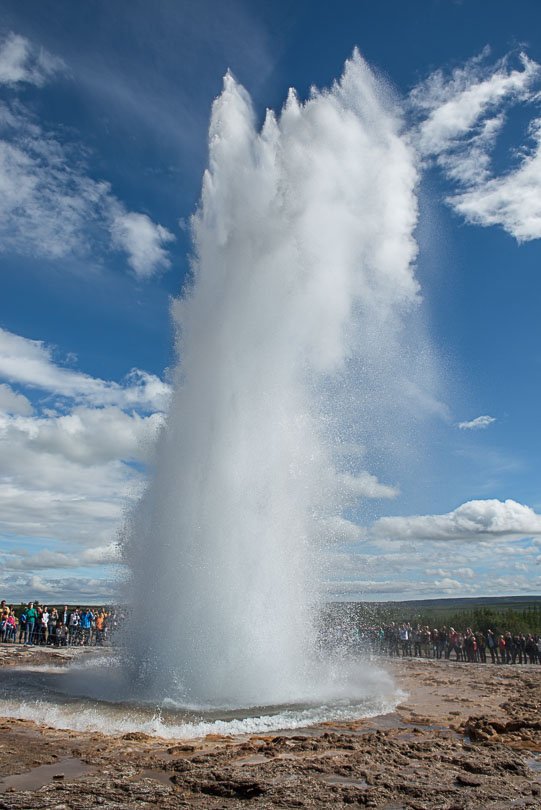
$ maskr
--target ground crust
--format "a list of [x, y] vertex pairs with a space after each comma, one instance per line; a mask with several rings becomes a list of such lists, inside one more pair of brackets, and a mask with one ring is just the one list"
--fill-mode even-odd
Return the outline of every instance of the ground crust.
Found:
[[[53, 729], [25, 721], [0, 718], [0, 776], [23, 774], [15, 786], [0, 791], [0, 810], [55, 808], [59, 810], [146, 808], [274, 808], [279, 807], [336, 808], [356, 806], [402, 810], [460, 810], [468, 808], [541, 808], [541, 666], [502, 666], [408, 659], [381, 662], [393, 675], [406, 696], [393, 714], [345, 723], [331, 723], [292, 732], [234, 737], [211, 735], [201, 739], [172, 742], [135, 732], [118, 737]], [[71, 651], [23, 650], [5, 646], [0, 653], [0, 667], [26, 662], [66, 665]]]

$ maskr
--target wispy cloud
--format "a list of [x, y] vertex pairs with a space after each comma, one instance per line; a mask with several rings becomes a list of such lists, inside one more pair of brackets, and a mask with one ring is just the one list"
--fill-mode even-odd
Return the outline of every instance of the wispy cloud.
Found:
[[38, 340], [29, 339], [0, 328], [0, 376], [9, 382], [48, 391], [60, 397], [65, 397], [96, 406], [118, 406], [122, 408], [140, 408], [147, 411], [164, 410], [167, 406], [171, 389], [160, 378], [139, 369], [134, 369], [128, 374], [123, 383], [102, 380], [65, 366], [55, 361], [53, 348]]
[[531, 148], [523, 150], [523, 155], [517, 168], [499, 177], [488, 178], [485, 183], [477, 183], [467, 190], [452, 197], [451, 202], [454, 208], [469, 222], [485, 226], [500, 225], [520, 242], [541, 238], [541, 118], [537, 118], [530, 124]]
[[493, 417], [488, 415], [482, 415], [470, 421], [465, 421], [458, 423], [458, 428], [462, 430], [473, 430], [484, 429], [497, 420]]
[[509, 58], [502, 59], [492, 66], [486, 65], [488, 49], [479, 56], [466, 63], [463, 67], [455, 69], [448, 78], [442, 70], [435, 71], [426, 81], [419, 84], [412, 92], [410, 97], [414, 107], [427, 116], [419, 125], [419, 147], [422, 154], [436, 156], [445, 167], [454, 151], [468, 145], [469, 139], [485, 132], [486, 117], [497, 115], [504, 105], [528, 98], [541, 70], [540, 66], [524, 54], [519, 54], [521, 69], [512, 69], [509, 65]]
[[[154, 222], [147, 214], [129, 211], [115, 195], [107, 181], [91, 178], [86, 163], [88, 155], [81, 143], [69, 142], [56, 131], [44, 128], [21, 102], [17, 99], [0, 104], [0, 250], [58, 260], [75, 256], [92, 256], [100, 258], [112, 248], [125, 252], [130, 267], [139, 278], [147, 278], [170, 265], [166, 247], [175, 237], [163, 226]], [[34, 84], [42, 84], [53, 72], [54, 58], [42, 52], [36, 64], [41, 65], [41, 72], [24, 67], [34, 52], [27, 40], [11, 35], [0, 54], [0, 84], [3, 76], [29, 81], [34, 77]], [[11, 59], [1, 57], [7, 51]]]
[[42, 86], [56, 73], [64, 69], [64, 64], [62, 60], [54, 56], [42, 48], [37, 48], [25, 37], [10, 32], [0, 45], [0, 84], [15, 86], [20, 83], [25, 83]]
[[514, 152], [511, 167], [496, 176], [492, 168], [492, 152], [512, 106], [519, 104], [532, 104], [538, 99], [541, 81], [541, 66], [523, 53], [519, 55], [519, 67], [511, 67], [512, 57], [508, 56], [492, 65], [487, 64], [488, 49], [447, 76], [443, 71], [437, 71], [413, 90], [410, 97], [413, 108], [421, 119], [415, 131], [415, 142], [424, 159], [434, 159], [449, 180], [459, 188], [447, 197], [447, 202], [469, 222], [484, 226], [499, 225], [521, 242], [541, 237], [541, 118], [534, 116], [529, 127], [530, 144]]

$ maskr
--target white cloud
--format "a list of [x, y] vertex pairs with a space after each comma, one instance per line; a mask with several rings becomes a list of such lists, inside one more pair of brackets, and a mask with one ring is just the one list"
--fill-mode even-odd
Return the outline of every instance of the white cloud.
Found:
[[541, 117], [531, 122], [530, 131], [534, 147], [521, 158], [518, 168], [501, 176], [488, 179], [482, 183], [477, 183], [462, 193], [457, 194], [450, 198], [451, 204], [467, 221], [485, 226], [500, 225], [520, 242], [541, 238]]
[[[159, 378], [138, 370], [132, 371], [122, 383], [101, 380], [56, 363], [52, 347], [0, 329], [0, 376], [25, 386], [40, 389], [53, 396], [55, 408], [45, 408], [39, 400], [33, 411], [29, 401], [5, 384], [0, 385], [0, 533], [6, 538], [37, 538], [36, 543], [68, 542], [75, 553], [71, 554], [81, 564], [94, 564], [84, 549], [106, 546], [112, 542], [128, 504], [140, 494], [144, 481], [143, 469], [152, 453], [168, 401], [169, 389]], [[21, 568], [48, 567], [53, 559], [45, 548], [43, 554], [27, 559]], [[59, 566], [67, 564], [63, 557], [57, 557]]]
[[405, 591], [409, 592], [414, 591], [415, 593], [424, 592], [427, 586], [425, 583], [414, 583], [410, 581], [395, 580], [391, 579], [379, 580], [356, 579], [354, 580], [347, 580], [331, 581], [327, 583], [327, 591], [334, 597], [361, 596], [373, 594], [382, 595], [394, 595]]
[[0, 413], [27, 415], [31, 414], [33, 410], [32, 406], [28, 398], [21, 394], [14, 391], [11, 387], [6, 384], [0, 384]]
[[508, 109], [519, 103], [534, 103], [539, 97], [541, 66], [521, 53], [519, 69], [510, 69], [508, 57], [491, 66], [485, 64], [487, 52], [457, 69], [448, 78], [439, 70], [413, 90], [411, 97], [413, 108], [426, 117], [415, 130], [415, 140], [420, 153], [426, 158], [434, 158], [448, 179], [459, 186], [459, 190], [448, 196], [447, 202], [470, 223], [486, 226], [499, 225], [519, 241], [541, 238], [541, 117], [534, 118], [529, 126], [532, 148], [519, 150], [518, 164], [496, 176], [491, 169], [491, 156], [499, 134], [505, 123]]
[[362, 538], [365, 532], [364, 528], [340, 516], [336, 516], [323, 522], [321, 535], [326, 541], [341, 542], [351, 542], [356, 541]]
[[470, 421], [466, 421], [458, 423], [458, 428], [462, 430], [471, 430], [484, 429], [497, 420], [495, 418], [488, 415], [482, 415]]
[[4, 441], [23, 442], [35, 451], [60, 456], [65, 459], [86, 466], [104, 463], [118, 459], [129, 460], [145, 460], [148, 454], [148, 447], [152, 445], [156, 435], [163, 422], [163, 415], [158, 412], [144, 418], [135, 413], [128, 414], [116, 407], [92, 408], [76, 407], [68, 415], [48, 416], [44, 418], [15, 416], [6, 418], [0, 414], [0, 435]]
[[115, 542], [105, 545], [74, 550], [68, 552], [45, 549], [36, 553], [30, 553], [25, 549], [18, 549], [0, 555], [1, 564], [4, 571], [29, 571], [86, 567], [120, 563], [120, 554], [118, 546]]
[[24, 37], [10, 32], [0, 46], [0, 84], [15, 85], [21, 82], [42, 86], [50, 77], [64, 68], [64, 63], [58, 58], [49, 53], [44, 48], [35, 48], [29, 40]]
[[88, 154], [80, 143], [68, 143], [53, 131], [44, 129], [20, 102], [0, 105], [0, 250], [57, 260], [73, 257], [96, 256], [99, 260], [112, 247], [127, 254], [128, 262], [140, 278], [148, 278], [159, 269], [166, 269], [171, 264], [165, 246], [175, 238], [166, 228], [153, 222], [146, 214], [127, 212], [106, 181], [93, 179], [88, 175], [85, 164]]
[[384, 517], [375, 522], [370, 532], [372, 536], [398, 540], [410, 539], [415, 540], [474, 540], [491, 538], [541, 535], [541, 515], [536, 513], [529, 507], [512, 500], [501, 501], [497, 500], [475, 500], [466, 503], [449, 513], [441, 515], [431, 515], [407, 517]]
[[164, 246], [175, 239], [174, 235], [161, 225], [154, 223], [146, 214], [132, 213], [120, 213], [112, 219], [110, 228], [114, 246], [125, 251], [128, 256], [128, 262], [139, 278], [147, 278], [160, 269], [165, 269], [170, 266], [170, 260]]
[[46, 600], [51, 602], [84, 605], [86, 601], [90, 604], [105, 603], [115, 598], [115, 587], [112, 581], [105, 579], [74, 576], [70, 577], [60, 577], [51, 575], [47, 577], [30, 573], [19, 573], [15, 575], [10, 572], [6, 574], [0, 574], [0, 590], [9, 602], [25, 602], [31, 599], [39, 599], [42, 603]]
[[504, 102], [521, 100], [527, 98], [532, 87], [539, 77], [540, 66], [524, 54], [520, 54], [521, 70], [508, 69], [508, 59], [501, 60], [492, 68], [485, 67], [484, 60], [489, 51], [485, 51], [481, 56], [469, 61], [464, 67], [454, 70], [449, 80], [441, 70], [437, 71], [415, 88], [410, 97], [416, 108], [428, 114], [419, 127], [419, 147], [422, 154], [439, 156], [454, 149], [464, 136], [469, 136], [487, 114], [498, 110]]
[[453, 574], [466, 579], [474, 579], [475, 573], [473, 569], [469, 567], [460, 567], [452, 570], [448, 570], [441, 568], [433, 569], [429, 569], [425, 572], [430, 576], [435, 576], [443, 579], [452, 578]]
[[361, 471], [357, 475], [343, 474], [339, 475], [339, 486], [341, 490], [347, 498], [351, 496], [358, 498], [362, 497], [371, 499], [390, 498], [394, 498], [399, 494], [399, 490], [394, 486], [383, 484], [378, 480], [376, 476], [371, 474], [366, 471]]
[[139, 408], [149, 410], [166, 410], [171, 389], [157, 377], [137, 369], [133, 369], [122, 384], [112, 381], [105, 381], [55, 363], [52, 348], [41, 341], [29, 339], [0, 328], [0, 376], [9, 381], [52, 392], [59, 396], [71, 398], [97, 406], [117, 405], [122, 408]]
[[464, 586], [458, 580], [447, 577], [440, 580], [436, 580], [434, 584], [437, 590], [447, 594], [452, 593], [459, 591], [460, 592], [464, 590]]

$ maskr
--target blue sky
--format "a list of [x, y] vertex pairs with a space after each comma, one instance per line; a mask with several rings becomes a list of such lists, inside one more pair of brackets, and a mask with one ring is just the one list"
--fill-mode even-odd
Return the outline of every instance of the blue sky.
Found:
[[306, 99], [311, 86], [329, 87], [356, 45], [370, 65], [390, 82], [420, 160], [417, 274], [422, 286], [426, 318], [445, 381], [441, 417], [429, 428], [421, 471], [401, 473], [398, 497], [376, 500], [358, 513], [368, 518], [354, 541], [335, 549], [331, 592], [338, 597], [386, 598], [539, 592], [541, 581], [541, 474], [539, 470], [541, 183], [541, 8], [537, 2], [385, 2], [289, 3], [146, 2], [142, 0], [5, 2], [0, 11], [0, 266], [2, 273], [0, 304], [0, 524], [1, 586], [8, 598], [107, 599], [114, 571], [116, 535], [126, 507], [143, 488], [147, 453], [167, 409], [169, 371], [175, 360], [169, 310], [171, 297], [179, 294], [189, 266], [190, 238], [187, 222], [197, 203], [206, 162], [209, 112], [228, 67], [247, 89], [262, 120], [267, 107], [280, 109], [291, 85]]

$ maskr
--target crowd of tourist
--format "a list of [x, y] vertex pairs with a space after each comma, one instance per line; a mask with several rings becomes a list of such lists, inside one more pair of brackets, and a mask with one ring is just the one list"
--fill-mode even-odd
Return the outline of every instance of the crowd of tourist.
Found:
[[17, 643], [29, 646], [40, 645], [66, 646], [77, 645], [84, 646], [105, 644], [108, 640], [111, 632], [116, 626], [118, 619], [116, 611], [103, 608], [70, 608], [66, 605], [60, 608], [42, 605], [37, 602], [30, 602], [18, 608], [1, 600], [0, 605], [0, 639], [2, 643]]
[[[359, 628], [337, 622], [325, 632], [325, 643], [334, 646], [359, 648], [378, 655], [456, 660], [473, 663], [524, 664], [541, 664], [541, 635], [492, 630], [481, 631], [468, 628], [463, 632], [450, 627], [431, 628], [425, 625], [394, 622], [379, 626]], [[111, 635], [123, 623], [124, 615], [115, 608], [48, 607], [37, 602], [30, 602], [17, 608], [3, 600], [0, 603], [0, 642], [28, 645], [80, 646], [101, 645], [109, 642]]]
[[483, 631], [467, 628], [465, 632], [460, 632], [451, 627], [432, 628], [428, 626], [416, 625], [407, 622], [399, 623], [393, 622], [387, 625], [365, 629], [359, 632], [359, 640], [366, 642], [373, 653], [399, 657], [419, 657], [483, 663], [488, 662], [506, 664], [541, 664], [541, 636], [532, 634], [501, 632], [490, 629]]

